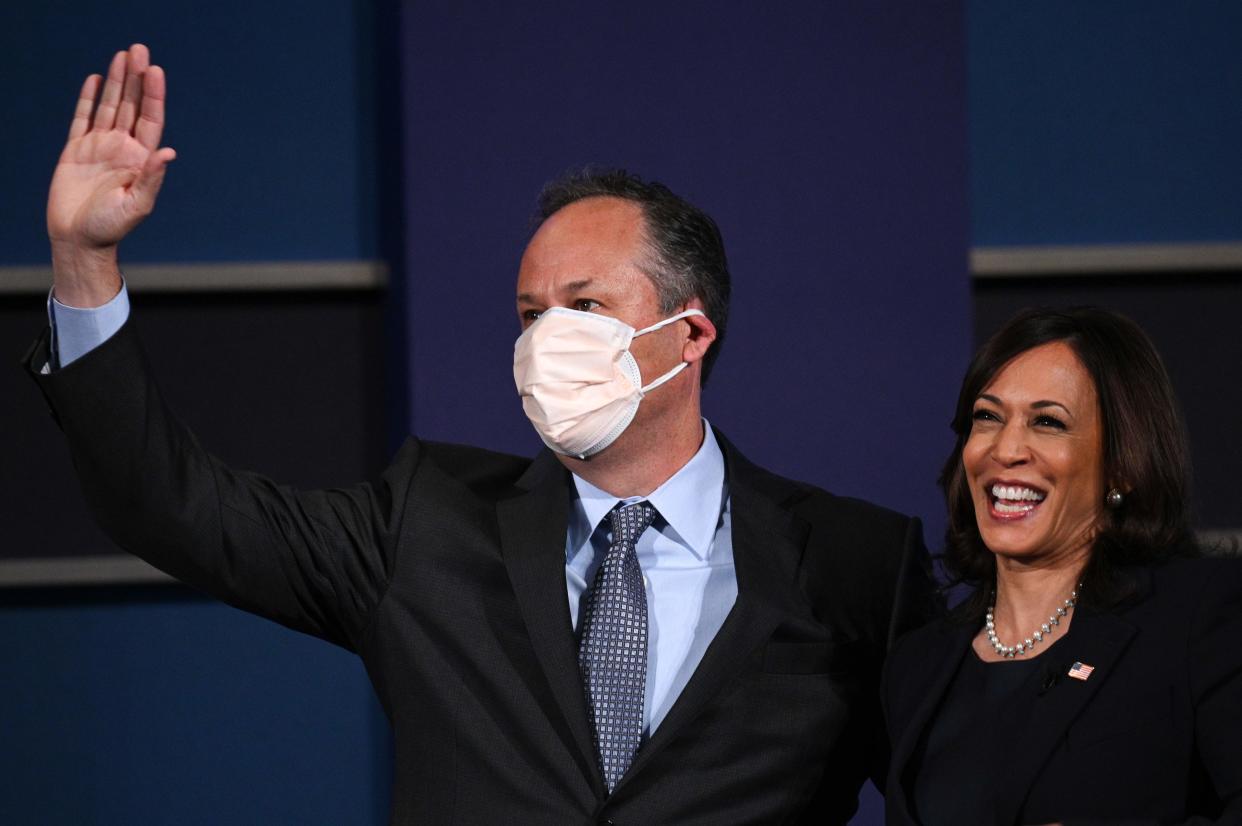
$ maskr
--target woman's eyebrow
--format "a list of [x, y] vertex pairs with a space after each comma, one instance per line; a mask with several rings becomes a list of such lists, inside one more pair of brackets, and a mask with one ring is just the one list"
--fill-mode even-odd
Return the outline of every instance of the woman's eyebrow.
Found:
[[1031, 409], [1041, 409], [1049, 407], [1059, 407], [1068, 414], [1073, 415], [1069, 408], [1062, 403], [1050, 400], [1041, 400], [1034, 402], [1030, 405]]

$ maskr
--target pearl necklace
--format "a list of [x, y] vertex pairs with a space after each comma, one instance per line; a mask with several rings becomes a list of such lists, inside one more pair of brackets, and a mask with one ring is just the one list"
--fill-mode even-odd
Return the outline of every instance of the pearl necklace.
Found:
[[1065, 600], [1062, 606], [1058, 607], [1053, 615], [1026, 639], [1013, 646], [1007, 646], [1001, 643], [997, 636], [995, 629], [994, 612], [997, 592], [993, 591], [991, 603], [986, 611], [985, 627], [987, 639], [998, 655], [1008, 658], [1026, 654], [1046, 636], [1051, 635], [1053, 628], [1059, 626], [1060, 621], [1076, 606], [1080, 584], [1071, 593], [1070, 598]]

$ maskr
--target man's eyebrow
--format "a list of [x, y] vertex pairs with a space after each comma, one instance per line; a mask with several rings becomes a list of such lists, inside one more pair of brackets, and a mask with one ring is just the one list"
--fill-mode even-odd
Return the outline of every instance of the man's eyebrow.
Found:
[[[565, 284], [561, 289], [561, 293], [574, 293], [587, 288], [594, 284], [594, 279], [583, 279]], [[534, 295], [530, 293], [519, 293], [516, 298], [518, 303], [527, 304], [539, 304]]]

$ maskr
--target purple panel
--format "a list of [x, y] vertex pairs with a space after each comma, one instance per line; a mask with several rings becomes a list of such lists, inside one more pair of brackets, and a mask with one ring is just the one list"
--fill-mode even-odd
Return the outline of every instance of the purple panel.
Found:
[[942, 506], [933, 481], [951, 442], [947, 422], [971, 341], [967, 240], [964, 31], [961, 1], [892, 3], [676, 4], [478, 4], [468, 16], [456, 2], [420, 2], [406, 6], [403, 25], [411, 425], [420, 435], [526, 453], [539, 445], [520, 411], [510, 374], [513, 339], [518, 333], [512, 290], [536, 195], [545, 180], [587, 162], [622, 166], [664, 182], [712, 214], [722, 226], [736, 282], [730, 336], [706, 396], [705, 414], [753, 459], [771, 469], [928, 518], [931, 545], [938, 545]]

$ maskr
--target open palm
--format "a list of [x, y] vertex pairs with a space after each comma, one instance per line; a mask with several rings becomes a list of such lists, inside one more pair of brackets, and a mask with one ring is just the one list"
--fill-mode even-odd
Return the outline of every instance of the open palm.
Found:
[[106, 81], [98, 75], [90, 75], [83, 84], [67, 142], [55, 170], [49, 194], [47, 217], [49, 235], [53, 243], [69, 244], [83, 248], [115, 246], [153, 209], [167, 164], [176, 156], [171, 148], [158, 148], [164, 124], [165, 79], [161, 67], [150, 65], [147, 47], [138, 44], [114, 56]]

